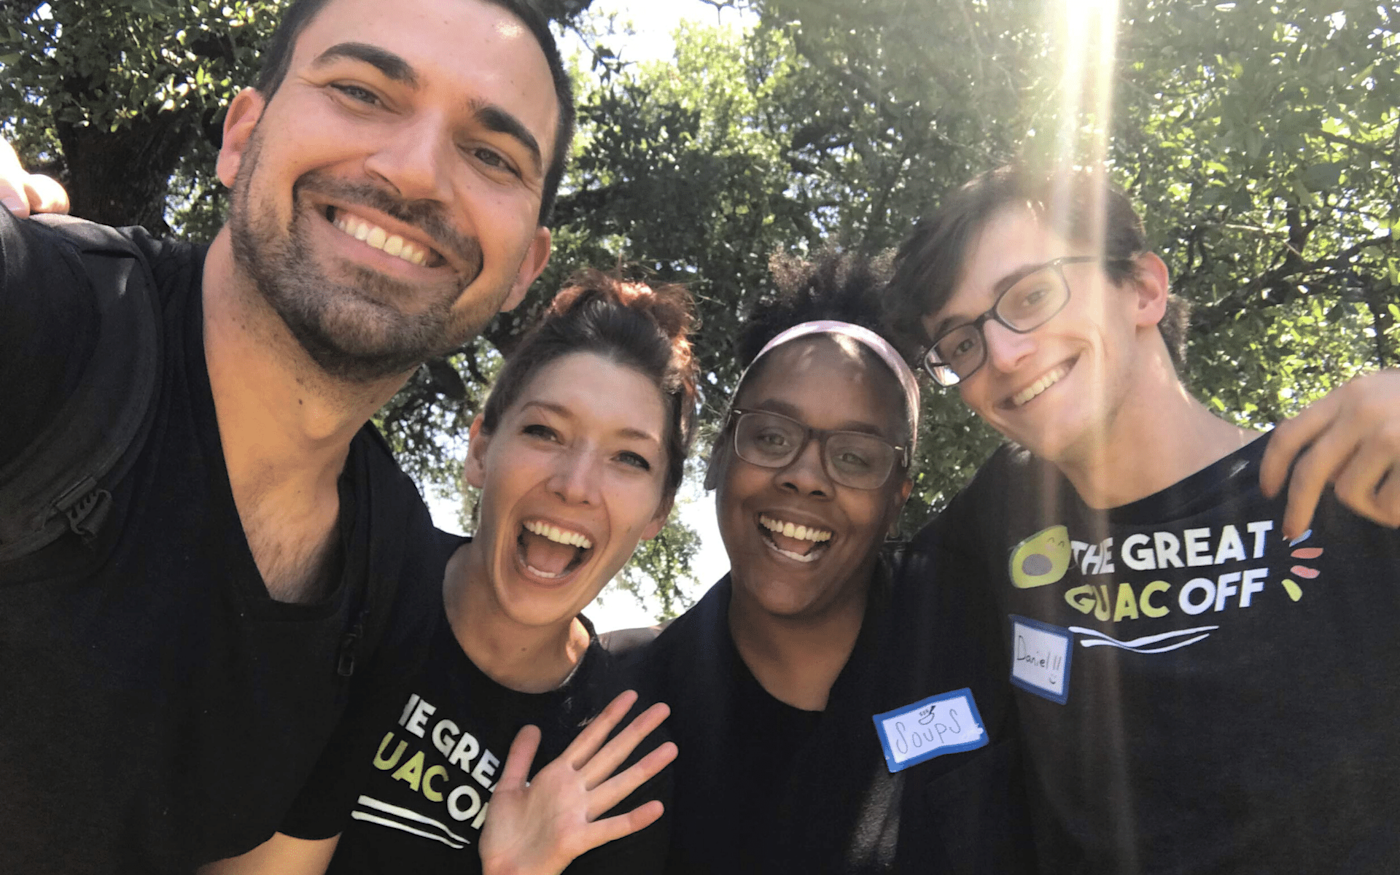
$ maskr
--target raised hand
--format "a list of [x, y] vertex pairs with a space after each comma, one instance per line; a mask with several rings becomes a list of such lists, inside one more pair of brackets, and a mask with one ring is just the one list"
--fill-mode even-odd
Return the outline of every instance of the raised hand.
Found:
[[629, 690], [619, 695], [582, 731], [558, 758], [539, 771], [533, 781], [526, 780], [541, 737], [538, 727], [524, 726], [513, 742], [493, 794], [480, 842], [480, 853], [485, 875], [555, 875], [586, 851], [635, 832], [653, 823], [663, 813], [663, 803], [654, 799], [626, 813], [598, 819], [671, 762], [678, 752], [673, 742], [664, 743], [618, 775], [613, 774], [635, 747], [669, 715], [669, 706], [658, 703], [645, 710], [609, 742], [606, 737], [625, 716], [638, 696]]
[[1358, 378], [1338, 388], [1296, 416], [1275, 428], [1261, 466], [1260, 486], [1268, 497], [1277, 494], [1287, 480], [1288, 496], [1282, 533], [1293, 539], [1307, 530], [1324, 487], [1333, 483], [1336, 497], [1353, 512], [1386, 526], [1400, 527], [1400, 370], [1390, 369]]
[[0, 140], [0, 202], [19, 218], [27, 217], [32, 213], [67, 213], [69, 209], [69, 200], [66, 192], [56, 180], [46, 176], [25, 172], [13, 148], [8, 142]]

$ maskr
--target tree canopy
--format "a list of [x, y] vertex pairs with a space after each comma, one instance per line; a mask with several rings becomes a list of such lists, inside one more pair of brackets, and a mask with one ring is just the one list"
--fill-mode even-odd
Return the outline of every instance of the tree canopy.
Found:
[[[1103, 164], [1142, 206], [1152, 242], [1171, 267], [1175, 291], [1194, 304], [1189, 330], [1189, 378], [1194, 391], [1221, 414], [1253, 426], [1271, 423], [1363, 369], [1400, 363], [1400, 43], [1400, 7], [1371, 0], [1232, 2], [1125, 0], [1121, 3], [924, 0], [705, 0], [748, 11], [754, 24], [743, 32], [685, 25], [672, 62], [631, 63], [609, 22], [589, 12], [590, 0], [555, 0], [542, 6], [587, 46], [577, 63], [581, 131], [555, 214], [555, 256], [524, 307], [497, 320], [479, 341], [421, 371], [379, 417], [409, 470], [428, 488], [453, 488], [463, 436], [502, 353], [569, 271], [632, 262], [648, 277], [687, 283], [699, 301], [705, 420], [712, 426], [738, 373], [729, 347], [753, 304], [772, 288], [766, 265], [772, 252], [811, 253], [827, 243], [870, 254], [894, 247], [951, 186], [1013, 159]], [[57, 176], [68, 186], [78, 215], [208, 238], [222, 220], [223, 196], [211, 173], [220, 115], [238, 86], [254, 81], [258, 54], [280, 6], [275, 0], [58, 0], [9, 4], [0, 10], [0, 126], [31, 166]], [[905, 514], [911, 525], [947, 501], [996, 442], [954, 399], [933, 390], [927, 400], [915, 496]], [[696, 548], [694, 533], [674, 526], [638, 556], [627, 585], [658, 596], [664, 614], [685, 607], [678, 589]]]

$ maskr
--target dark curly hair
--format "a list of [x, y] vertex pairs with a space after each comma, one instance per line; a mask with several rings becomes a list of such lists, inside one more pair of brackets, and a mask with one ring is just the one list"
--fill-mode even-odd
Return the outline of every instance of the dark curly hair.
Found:
[[767, 342], [789, 327], [809, 321], [838, 320], [859, 325], [889, 338], [881, 319], [883, 291], [892, 273], [892, 257], [887, 254], [872, 258], [842, 251], [834, 246], [826, 246], [810, 261], [778, 252], [770, 258], [769, 269], [778, 293], [758, 302], [746, 322], [746, 328], [736, 342], [736, 354], [741, 365], [748, 366]]
[[[810, 261], [782, 253], [771, 256], [769, 268], [777, 289], [776, 294], [759, 302], [748, 319], [746, 327], [736, 343], [736, 355], [742, 366], [749, 366], [768, 342], [787, 329], [802, 323], [821, 320], [837, 320], [859, 325], [889, 339], [889, 332], [884, 329], [881, 318], [882, 293], [893, 269], [890, 255], [869, 257], [841, 250], [833, 245], [827, 245]], [[875, 353], [862, 345], [856, 344], [862, 359], [882, 372], [889, 370]], [[909, 430], [905, 417], [900, 415], [901, 431]], [[913, 435], [901, 434], [897, 442], [906, 443]], [[908, 351], [891, 342], [908, 359]], [[735, 387], [736, 398], [742, 387]]]
[[691, 295], [680, 285], [649, 286], [597, 270], [584, 270], [572, 276], [541, 318], [506, 360], [482, 410], [482, 427], [488, 434], [494, 432], [506, 411], [540, 368], [568, 354], [590, 352], [633, 369], [651, 379], [665, 397], [667, 411], [665, 499], [671, 500], [682, 479], [685, 459], [693, 442], [697, 417], [696, 364], [688, 337], [693, 323]]

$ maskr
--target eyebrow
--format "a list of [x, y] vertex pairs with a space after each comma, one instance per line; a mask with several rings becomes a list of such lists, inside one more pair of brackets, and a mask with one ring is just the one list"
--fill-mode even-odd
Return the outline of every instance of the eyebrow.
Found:
[[498, 106], [477, 101], [471, 101], [470, 107], [476, 121], [490, 131], [507, 135], [518, 141], [528, 152], [535, 171], [540, 173], [543, 168], [541, 149], [536, 138], [518, 118]]
[[[805, 425], [811, 427], [802, 417], [798, 408], [790, 403], [777, 399], [765, 399], [749, 409], [766, 411], [787, 416]], [[866, 434], [883, 439], [888, 439], [884, 430], [876, 425], [862, 421], [848, 420], [834, 428], [824, 429], [824, 431], [846, 431]]]
[[350, 59], [371, 65], [381, 72], [386, 78], [414, 89], [418, 88], [419, 84], [418, 76], [412, 66], [403, 57], [378, 47], [360, 42], [347, 42], [334, 45], [322, 52], [312, 63], [313, 68], [323, 67], [337, 60]]
[[[1024, 264], [1006, 274], [993, 284], [992, 291], [993, 301], [1021, 279], [1046, 266], [1045, 262], [1044, 263]], [[973, 320], [965, 319], [960, 319], [956, 316], [948, 316], [938, 322], [928, 336], [935, 341], [946, 331], [954, 327], [969, 324]]]
[[[542, 400], [532, 400], [525, 401], [522, 405], [522, 409], [532, 407], [541, 409], [566, 419], [574, 420], [578, 418], [572, 410], [563, 405]], [[624, 427], [616, 430], [615, 435], [625, 438], [645, 441], [661, 447], [662, 443], [661, 438], [654, 434], [643, 430], [630, 427]]]

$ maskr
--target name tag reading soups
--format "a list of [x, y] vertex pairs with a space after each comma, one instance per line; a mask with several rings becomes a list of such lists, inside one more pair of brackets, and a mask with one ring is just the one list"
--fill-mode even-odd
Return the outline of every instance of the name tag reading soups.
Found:
[[975, 749], [987, 745], [988, 739], [970, 689], [965, 688], [930, 697], [910, 705], [873, 716], [889, 770], [893, 773], [940, 755]]
[[1012, 657], [1011, 682], [1016, 686], [1059, 704], [1067, 702], [1073, 634], [1070, 630], [1016, 615], [1009, 615], [1012, 626]]

